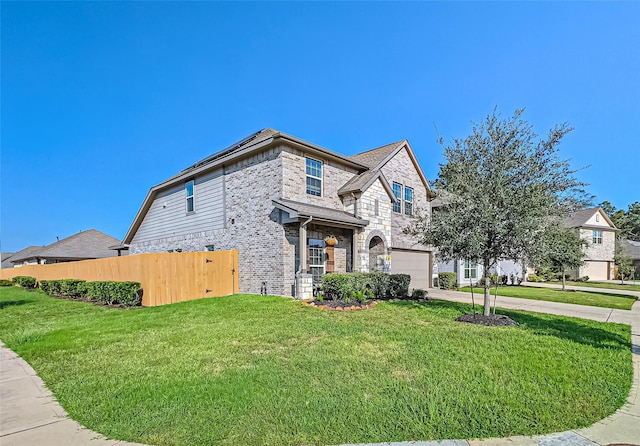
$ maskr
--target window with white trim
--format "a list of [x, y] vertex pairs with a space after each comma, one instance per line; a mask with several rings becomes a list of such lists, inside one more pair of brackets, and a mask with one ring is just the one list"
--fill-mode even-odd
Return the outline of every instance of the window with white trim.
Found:
[[324, 241], [319, 239], [308, 239], [308, 253], [309, 271], [312, 275], [312, 279], [314, 283], [320, 283], [324, 274], [325, 270]]
[[392, 208], [393, 212], [400, 213], [401, 212], [402, 190], [402, 185], [398, 183], [394, 182], [393, 181], [392, 187], [393, 193], [396, 200], [393, 204]]
[[405, 186], [404, 191], [404, 211], [405, 215], [412, 215], [413, 211], [413, 188]]
[[195, 212], [195, 208], [194, 187], [194, 182], [193, 180], [186, 183], [185, 184], [186, 207], [186, 212], [187, 214]]
[[322, 162], [310, 158], [306, 158], [306, 193], [309, 195], [318, 196], [318, 197], [322, 196]]
[[592, 233], [592, 238], [593, 244], [602, 244], [603, 231], [601, 230], [593, 230]]
[[465, 260], [464, 263], [464, 278], [467, 279], [476, 279], [477, 277], [477, 263], [469, 261], [470, 260]]

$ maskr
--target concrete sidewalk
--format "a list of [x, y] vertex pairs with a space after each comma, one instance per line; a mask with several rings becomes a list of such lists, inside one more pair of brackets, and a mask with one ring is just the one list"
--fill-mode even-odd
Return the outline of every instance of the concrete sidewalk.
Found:
[[[107, 439], [70, 419], [29, 364], [0, 342], [0, 446], [126, 446], [144, 446], [139, 444]], [[634, 381], [626, 404], [613, 415], [587, 428], [533, 437], [517, 437], [476, 440], [454, 440], [390, 443], [379, 443], [378, 446], [483, 446], [522, 445], [554, 446], [565, 445], [584, 446], [605, 445], [614, 443], [640, 444], [640, 302], [635, 303], [632, 310], [617, 310], [503, 297], [498, 296], [498, 307], [571, 316], [605, 322], [616, 322], [632, 325]], [[431, 298], [470, 303], [471, 299], [468, 293], [434, 290], [428, 290]]]

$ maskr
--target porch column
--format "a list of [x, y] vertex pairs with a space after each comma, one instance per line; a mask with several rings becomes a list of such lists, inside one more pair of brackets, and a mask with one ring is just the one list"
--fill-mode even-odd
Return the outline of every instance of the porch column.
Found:
[[299, 271], [302, 273], [306, 273], [307, 267], [307, 251], [306, 247], [307, 243], [307, 231], [306, 226], [301, 223], [299, 229], [299, 261], [300, 259]]
[[355, 272], [360, 271], [359, 266], [358, 243], [358, 229], [354, 227], [353, 231], [352, 244], [352, 272]]

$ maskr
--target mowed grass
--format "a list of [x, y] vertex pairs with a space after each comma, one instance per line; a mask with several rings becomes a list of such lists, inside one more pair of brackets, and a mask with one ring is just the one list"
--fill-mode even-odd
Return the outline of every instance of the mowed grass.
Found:
[[15, 288], [0, 288], [0, 338], [34, 367], [71, 417], [87, 427], [112, 438], [158, 445], [306, 445], [531, 435], [587, 426], [617, 410], [625, 401], [633, 379], [629, 327], [525, 312], [504, 312], [521, 324], [515, 327], [486, 327], [454, 322], [454, 318], [470, 310], [468, 305], [440, 301], [383, 303], [370, 310], [347, 313], [321, 311], [281, 297], [246, 295], [212, 298], [152, 308], [117, 310], [57, 299]]
[[[567, 281], [566, 283], [567, 285], [584, 287], [589, 287], [607, 289], [612, 289], [626, 291], [640, 291], [640, 285], [636, 285], [637, 281], [632, 281], [633, 283], [629, 283], [625, 282], [625, 284], [618, 283], [604, 282], [583, 282]], [[561, 282], [550, 282], [556, 284], [561, 285]]]
[[[583, 291], [563, 291], [560, 289], [535, 287], [529, 286], [504, 286], [498, 288], [498, 296], [503, 296], [555, 302], [585, 305], [617, 309], [630, 310], [636, 300], [636, 297], [610, 293]], [[483, 293], [483, 288], [474, 287], [474, 292]], [[459, 289], [462, 291], [471, 292], [471, 287], [466, 287]], [[491, 295], [494, 296], [495, 288], [491, 287]]]

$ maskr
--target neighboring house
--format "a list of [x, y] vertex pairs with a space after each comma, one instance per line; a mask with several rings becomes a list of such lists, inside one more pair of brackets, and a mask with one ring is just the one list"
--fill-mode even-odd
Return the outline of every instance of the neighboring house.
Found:
[[575, 212], [571, 214], [565, 219], [564, 224], [568, 227], [577, 229], [579, 231], [581, 238], [587, 241], [588, 245], [585, 251], [585, 262], [583, 266], [568, 273], [574, 278], [581, 278], [587, 275], [590, 280], [609, 280], [614, 278], [615, 233], [617, 229], [613, 223], [601, 207], [596, 207]]
[[[296, 295], [296, 276], [301, 273], [311, 273], [316, 281], [326, 272], [364, 271], [381, 271], [411, 274], [413, 288], [431, 287], [432, 259], [430, 248], [421, 245], [402, 231], [417, 208], [430, 213], [431, 190], [408, 142], [404, 140], [352, 156], [342, 155], [273, 129], [264, 129], [234, 145], [199, 162], [167, 180], [151, 188], [121, 245], [129, 247], [131, 253], [238, 249], [240, 292], [257, 293], [265, 287], [269, 294]], [[326, 246], [324, 239], [334, 235], [338, 242], [335, 248]]]
[[624, 240], [623, 243], [623, 250], [624, 254], [631, 258], [633, 264], [635, 268], [635, 279], [640, 279], [640, 241]]
[[109, 247], [120, 244], [119, 240], [94, 229], [78, 233], [49, 245], [40, 247], [36, 246], [31, 246], [13, 255], [9, 260], [15, 267], [34, 264], [48, 264], [102, 258], [118, 256], [120, 254]]
[[7, 252], [5, 253], [0, 253], [1, 267], [2, 269], [6, 268], [10, 268], [14, 266], [13, 265], [9, 260], [13, 255], [14, 253]]
[[[448, 261], [437, 261], [434, 267], [434, 280], [439, 272], [452, 272], [456, 273], [456, 279], [459, 286], [465, 286], [471, 283], [475, 284], [484, 276], [484, 265], [467, 260], [459, 259]], [[490, 268], [490, 274], [506, 275], [509, 279], [508, 283], [511, 283], [510, 277], [523, 277], [522, 271], [523, 271], [521, 263], [510, 260], [501, 260]], [[450, 195], [447, 191], [439, 190], [434, 194], [438, 196], [431, 203], [433, 212], [437, 212], [438, 208], [445, 205]]]

